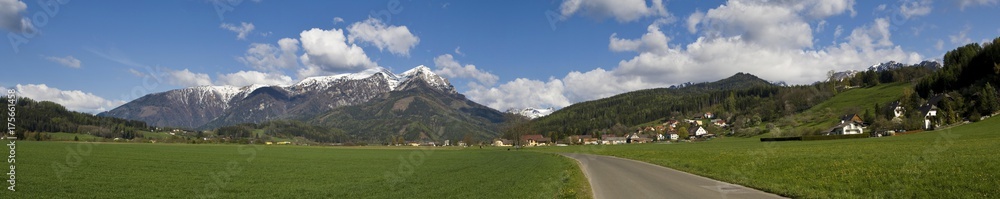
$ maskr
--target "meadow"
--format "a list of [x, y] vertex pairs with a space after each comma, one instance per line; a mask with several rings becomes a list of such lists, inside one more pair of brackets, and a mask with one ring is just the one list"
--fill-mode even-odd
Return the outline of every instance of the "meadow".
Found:
[[580, 152], [615, 156], [648, 162], [727, 182], [734, 183], [789, 197], [802, 198], [1000, 198], [1000, 157], [994, 153], [1000, 148], [1000, 118], [995, 117], [983, 121], [951, 128], [900, 136], [858, 139], [818, 141], [761, 142], [751, 138], [721, 138], [706, 142], [686, 143], [600, 146], [582, 146], [535, 148], [530, 150], [549, 152]]
[[574, 161], [558, 155], [523, 151], [509, 151], [499, 148], [480, 149], [449, 147], [428, 148], [414, 147], [331, 147], [242, 145], [100, 143], [78, 142], [47, 142], [17, 141], [17, 192], [0, 194], [4, 198], [285, 198], [591, 198], [589, 184]]

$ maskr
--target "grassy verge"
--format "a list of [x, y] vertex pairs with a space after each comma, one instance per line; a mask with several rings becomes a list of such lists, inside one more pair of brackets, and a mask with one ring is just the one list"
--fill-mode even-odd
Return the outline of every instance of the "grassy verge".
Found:
[[602, 147], [597, 150], [580, 150], [589, 146], [534, 148], [530, 150], [554, 152], [583, 152], [621, 157], [648, 162], [728, 182], [735, 183], [790, 197], [803, 198], [992, 198], [1000, 196], [1000, 156], [993, 154], [1000, 146], [1000, 118], [995, 118], [954, 128], [893, 137], [819, 141], [760, 142], [756, 139], [734, 138], [722, 138], [707, 142], [693, 143], [624, 145]]
[[74, 142], [39, 142], [17, 141], [17, 192], [3, 194], [16, 198], [240, 198], [590, 198], [589, 186], [576, 164], [570, 159], [553, 154], [495, 149], [453, 149], [446, 150], [423, 148], [392, 150], [369, 148], [282, 146], [100, 143]]

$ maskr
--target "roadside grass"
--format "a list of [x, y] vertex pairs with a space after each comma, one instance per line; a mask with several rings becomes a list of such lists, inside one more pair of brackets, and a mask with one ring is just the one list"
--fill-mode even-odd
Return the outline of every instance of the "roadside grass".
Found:
[[736, 138], [721, 138], [706, 142], [692, 143], [619, 145], [603, 147], [599, 150], [580, 150], [583, 146], [533, 148], [529, 150], [549, 152], [572, 152], [576, 151], [634, 159], [668, 167], [727, 182], [734, 183], [789, 197], [800, 198], [997, 198], [1000, 194], [1000, 157], [994, 154], [1000, 146], [1000, 118], [995, 117], [983, 121], [951, 128], [908, 135], [876, 138], [818, 141], [760, 142], [756, 139]]
[[180, 144], [155, 144], [17, 141], [17, 191], [3, 194], [15, 198], [295, 198], [591, 198], [589, 184], [575, 162], [571, 159], [553, 154], [524, 151], [508, 151], [498, 148], [477, 149], [467, 148], [407, 148], [347, 147]]

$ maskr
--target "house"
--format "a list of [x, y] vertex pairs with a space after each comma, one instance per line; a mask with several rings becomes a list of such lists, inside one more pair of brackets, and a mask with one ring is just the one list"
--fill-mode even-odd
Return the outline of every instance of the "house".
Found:
[[891, 109], [894, 115], [894, 118], [898, 118], [904, 115], [905, 111], [905, 108], [903, 107], [899, 101], [898, 101], [891, 103], [888, 107], [890, 111]]
[[855, 122], [848, 122], [846, 123], [842, 123], [834, 127], [827, 131], [829, 136], [830, 135], [841, 135], [862, 134], [863, 132], [863, 127], [859, 124]]
[[936, 124], [933, 124], [933, 120], [936, 118], [938, 110], [937, 104], [946, 98], [950, 98], [950, 96], [946, 94], [942, 94], [940, 95], [936, 95], [931, 97], [926, 104], [918, 108], [920, 112], [924, 117], [924, 129], [931, 129], [937, 126]]
[[592, 138], [592, 135], [572, 135], [568, 137], [567, 140], [570, 144], [583, 144], [585, 143], [585, 139], [590, 138]]
[[701, 136], [709, 134], [703, 127], [699, 126], [694, 126], [690, 128], [688, 133], [689, 133], [690, 136], [701, 137]]
[[936, 117], [938, 109], [937, 105], [927, 104], [925, 105], [920, 107], [919, 110], [924, 117], [924, 129], [931, 129], [932, 127], [932, 119]]
[[705, 119], [710, 119], [714, 118], [714, 114], [710, 112], [705, 112], [707, 113], [703, 113], [705, 114], [703, 115]]
[[710, 121], [712, 122], [711, 123], [717, 126], [722, 127], [726, 127], [727, 125], [726, 121], [721, 119], [714, 119]]
[[627, 138], [625, 137], [619, 137], [612, 135], [602, 135], [601, 142], [599, 143], [604, 144], [613, 144], [611, 145], [618, 144], [623, 144], [627, 143]]
[[676, 128], [676, 125], [680, 122], [676, 120], [669, 120], [664, 123], [663, 124], [663, 125], [668, 126], [671, 128]]
[[675, 132], [670, 132], [669, 134], [670, 140], [671, 140], [675, 141], [679, 139], [679, 135]]
[[542, 135], [538, 134], [533, 134], [531, 135], [522, 135], [520, 140], [522, 146], [543, 146], [548, 144], [552, 141], [551, 140], [550, 138], [546, 138]]
[[583, 138], [582, 141], [583, 144], [586, 145], [595, 145], [600, 144], [601, 140], [597, 138]]
[[848, 114], [850, 115], [845, 115], [841, 117], [841, 124], [852, 122], [859, 124], [864, 124], [864, 122], [862, 118], [856, 114]]
[[272, 145], [273, 143], [269, 141], [265, 142], [266, 145]]

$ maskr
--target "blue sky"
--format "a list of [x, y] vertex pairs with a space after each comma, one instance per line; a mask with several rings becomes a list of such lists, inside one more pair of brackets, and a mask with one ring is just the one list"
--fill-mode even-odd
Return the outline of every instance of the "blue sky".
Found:
[[970, 42], [984, 42], [1000, 36], [998, 0], [968, 0], [946, 1], [914, 0], [892, 1], [816, 0], [771, 2], [752, 0], [710, 1], [598, 0], [510, 1], [294, 1], [252, 0], [126, 1], [48, 1], [48, 7], [34, 1], [0, 0], [0, 33], [7, 38], [0, 49], [1, 87], [17, 89], [23, 96], [61, 103], [74, 110], [94, 113], [110, 109], [146, 94], [197, 85], [292, 84], [306, 77], [354, 72], [380, 66], [398, 73], [423, 64], [451, 80], [458, 90], [473, 100], [496, 109], [532, 107], [559, 107], [639, 89], [663, 87], [679, 83], [712, 81], [747, 71], [768, 80], [807, 84], [824, 79], [827, 71], [859, 70], [873, 64], [892, 60], [908, 63], [931, 59], [939, 60], [945, 51]]

